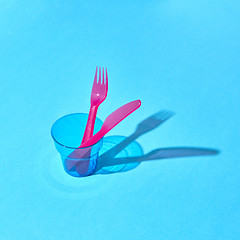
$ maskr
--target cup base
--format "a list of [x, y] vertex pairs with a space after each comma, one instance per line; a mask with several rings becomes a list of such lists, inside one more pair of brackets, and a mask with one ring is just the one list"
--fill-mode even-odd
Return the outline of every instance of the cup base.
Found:
[[[63, 156], [62, 155], [62, 160], [65, 172], [70, 175], [74, 177], [85, 177], [92, 174], [94, 171], [96, 167], [96, 163], [98, 156], [98, 154], [95, 154], [97, 155], [90, 157], [92, 158], [84, 161], [76, 159], [75, 161], [72, 159], [66, 158]], [[71, 168], [68, 166], [71, 165]]]

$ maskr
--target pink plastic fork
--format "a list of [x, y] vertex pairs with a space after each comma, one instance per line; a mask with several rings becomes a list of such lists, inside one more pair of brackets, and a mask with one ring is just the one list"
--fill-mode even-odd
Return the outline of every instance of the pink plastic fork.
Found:
[[[94, 129], [95, 121], [97, 113], [97, 111], [99, 106], [106, 98], [108, 90], [108, 81], [107, 68], [106, 71], [106, 79], [104, 79], [104, 68], [102, 68], [102, 80], [101, 77], [101, 69], [99, 66], [99, 77], [97, 82], [97, 77], [98, 67], [96, 67], [96, 70], [92, 89], [91, 96], [91, 104], [88, 118], [84, 134], [82, 140], [82, 144], [92, 137]], [[83, 174], [88, 168], [89, 164], [89, 160], [78, 163], [81, 167], [79, 168], [83, 169]], [[69, 157], [73, 157], [77, 154], [74, 152], [69, 155]]]
[[99, 66], [99, 78], [97, 82], [97, 77], [98, 67], [96, 67], [96, 71], [94, 79], [91, 96], [91, 105], [87, 122], [85, 130], [83, 137], [82, 142], [83, 143], [89, 139], [93, 134], [96, 116], [99, 105], [105, 100], [107, 95], [108, 89], [108, 81], [107, 68], [106, 71], [106, 79], [104, 79], [104, 68], [102, 68], [102, 81], [101, 78], [101, 69]]

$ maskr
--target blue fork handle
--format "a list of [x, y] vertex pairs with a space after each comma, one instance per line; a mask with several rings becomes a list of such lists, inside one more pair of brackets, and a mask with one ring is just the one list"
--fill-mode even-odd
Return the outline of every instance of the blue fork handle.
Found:
[[98, 106], [91, 106], [90, 109], [88, 118], [85, 130], [82, 141], [82, 144], [86, 141], [91, 137], [92, 137], [94, 129], [95, 121], [98, 108]]

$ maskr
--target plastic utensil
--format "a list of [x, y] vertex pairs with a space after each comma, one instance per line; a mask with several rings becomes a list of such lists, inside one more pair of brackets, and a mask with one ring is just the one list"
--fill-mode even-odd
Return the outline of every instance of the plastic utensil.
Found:
[[140, 100], [137, 100], [130, 102], [122, 106], [109, 115], [105, 120], [100, 130], [94, 135], [80, 146], [81, 148], [90, 146], [94, 144], [98, 141], [113, 128], [124, 119], [133, 112], [141, 106], [141, 102]]
[[94, 79], [94, 81], [91, 94], [91, 104], [88, 118], [84, 134], [82, 139], [82, 143], [83, 143], [89, 139], [93, 134], [94, 127], [97, 111], [99, 106], [106, 98], [108, 90], [108, 81], [107, 68], [106, 71], [106, 79], [104, 79], [104, 68], [102, 68], [102, 81], [101, 78], [101, 69], [99, 66], [99, 77], [97, 82], [97, 77], [98, 67], [96, 67], [96, 71]]

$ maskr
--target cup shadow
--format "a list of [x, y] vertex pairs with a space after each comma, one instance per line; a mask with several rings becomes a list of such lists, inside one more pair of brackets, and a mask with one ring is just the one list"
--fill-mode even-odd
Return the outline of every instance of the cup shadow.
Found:
[[[123, 151], [131, 146], [136, 142], [135, 140], [141, 136], [155, 129], [175, 115], [175, 113], [167, 110], [162, 110], [158, 112], [145, 119], [138, 124], [134, 133], [127, 137], [122, 137], [121, 142], [116, 144], [111, 148], [99, 156], [97, 166], [95, 171], [92, 175], [101, 174], [108, 174], [124, 172], [132, 170], [137, 167], [140, 163], [145, 161], [160, 160], [175, 158], [187, 157], [200, 156], [207, 156], [216, 155], [220, 153], [220, 151], [216, 149], [195, 147], [180, 147], [160, 148], [153, 150], [147, 154], [143, 154], [141, 146], [137, 142], [139, 150], [142, 153], [138, 156], [135, 156], [134, 153], [126, 157], [120, 155]], [[115, 169], [109, 170], [106, 171], [106, 169], [111, 169], [111, 167], [115, 167]], [[117, 168], [116, 166], [122, 166]]]

